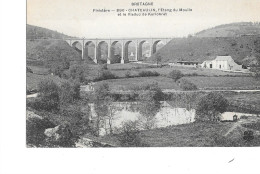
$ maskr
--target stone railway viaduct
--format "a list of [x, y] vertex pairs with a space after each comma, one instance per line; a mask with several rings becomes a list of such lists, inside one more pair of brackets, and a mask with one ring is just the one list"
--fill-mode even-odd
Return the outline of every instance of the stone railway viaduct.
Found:
[[[107, 64], [110, 64], [113, 57], [114, 56], [113, 49], [117, 43], [120, 43], [122, 48], [121, 49], [121, 63], [123, 64], [128, 61], [138, 61], [142, 57], [142, 53], [143, 53], [142, 47], [144, 43], [149, 43], [150, 49], [149, 51], [151, 56], [153, 54], [157, 51], [156, 48], [157, 44], [161, 41], [164, 45], [166, 44], [172, 39], [170, 38], [123, 38], [117, 39], [119, 38], [111, 38], [105, 39], [99, 38], [91, 39], [85, 38], [81, 38], [83, 39], [64, 39], [70, 46], [76, 48], [76, 45], [79, 44], [81, 48], [80, 50], [82, 55], [83, 60], [86, 56], [90, 56], [88, 54], [88, 47], [93, 44], [94, 44], [94, 58], [93, 60], [96, 64], [101, 58], [101, 50], [100, 46], [104, 43], [107, 43], [108, 47], [107, 60]], [[135, 55], [134, 60], [129, 60], [128, 57], [128, 47], [131, 42], [135, 44]]]

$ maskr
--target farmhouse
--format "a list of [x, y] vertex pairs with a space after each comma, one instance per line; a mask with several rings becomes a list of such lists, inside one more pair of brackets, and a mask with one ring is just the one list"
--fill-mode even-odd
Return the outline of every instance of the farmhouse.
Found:
[[216, 59], [208, 61], [204, 61], [201, 65], [201, 67], [206, 68], [216, 69], [223, 70], [228, 70], [237, 71], [242, 70], [242, 66], [237, 64], [238, 63], [235, 63], [231, 56], [217, 56]]

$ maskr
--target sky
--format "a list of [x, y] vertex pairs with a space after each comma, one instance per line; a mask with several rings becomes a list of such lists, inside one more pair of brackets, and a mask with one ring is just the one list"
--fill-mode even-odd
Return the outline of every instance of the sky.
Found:
[[[132, 37], [183, 37], [221, 24], [225, 24], [235, 22], [260, 22], [260, 0], [149, 0], [145, 1], [133, 0], [27, 0], [27, 24], [35, 25], [38, 26], [61, 32], [70, 36], [93, 38]], [[117, 12], [93, 12], [93, 9], [108, 9], [112, 10], [121, 9], [135, 9], [138, 8], [145, 8], [151, 9], [165, 8], [169, 9], [189, 8], [193, 11], [183, 12], [168, 13], [167, 16], [117, 16]], [[131, 6], [132, 2], [152, 2], [154, 6]]]

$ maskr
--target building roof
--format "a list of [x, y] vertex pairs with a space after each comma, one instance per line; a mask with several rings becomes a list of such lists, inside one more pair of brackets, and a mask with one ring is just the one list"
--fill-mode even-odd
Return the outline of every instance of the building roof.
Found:
[[232, 57], [230, 56], [217, 56], [215, 60], [224, 61], [222, 60], [229, 61], [233, 61]]
[[204, 60], [206, 61], [203, 61], [208, 63], [212, 61], [213, 60]]
[[177, 63], [198, 63], [198, 61], [177, 61]]

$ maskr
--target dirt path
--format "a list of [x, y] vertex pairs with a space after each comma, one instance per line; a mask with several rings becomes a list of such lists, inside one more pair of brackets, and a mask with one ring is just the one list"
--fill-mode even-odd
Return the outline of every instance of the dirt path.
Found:
[[235, 129], [238, 127], [241, 127], [241, 123], [237, 122], [235, 123], [234, 124], [229, 130], [228, 130], [224, 136], [225, 136], [225, 137]]
[[38, 96], [38, 93], [36, 93], [32, 94], [26, 95], [26, 98], [34, 98]]

